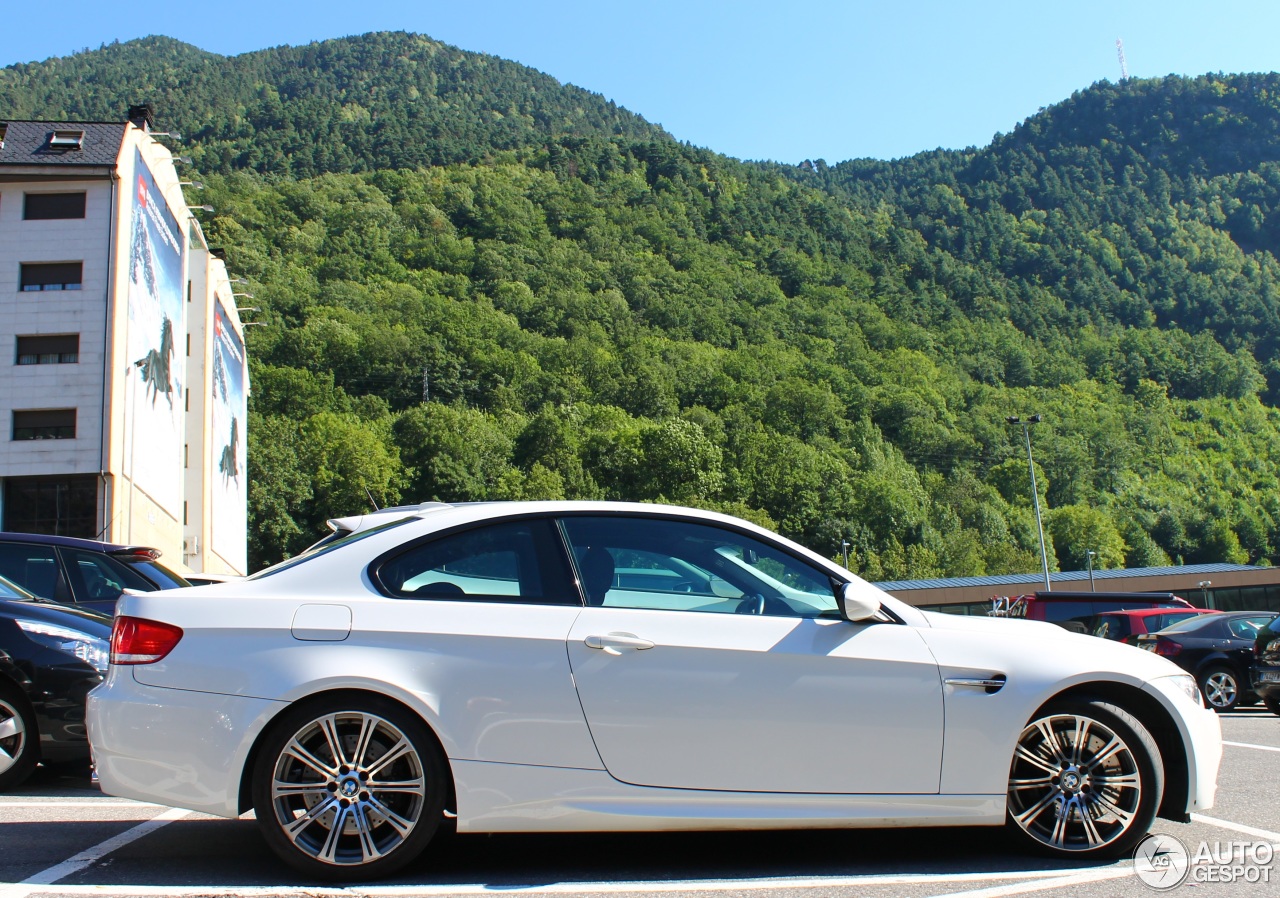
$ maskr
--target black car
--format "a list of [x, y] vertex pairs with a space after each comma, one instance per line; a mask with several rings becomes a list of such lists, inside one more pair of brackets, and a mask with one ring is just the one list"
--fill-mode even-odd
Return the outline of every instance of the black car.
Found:
[[1251, 685], [1267, 708], [1275, 714], [1280, 715], [1280, 616], [1261, 629], [1256, 638], [1254, 648], [1254, 661], [1251, 671]]
[[146, 591], [184, 587], [191, 584], [159, 563], [160, 551], [152, 548], [118, 545], [98, 541], [58, 536], [5, 532], [0, 534], [0, 575], [39, 596], [59, 602], [112, 613], [117, 599], [125, 588]]
[[1136, 642], [1137, 646], [1167, 657], [1195, 676], [1208, 706], [1220, 712], [1232, 710], [1238, 704], [1250, 704], [1257, 699], [1248, 690], [1250, 666], [1257, 634], [1276, 616], [1275, 612], [1242, 611], [1196, 616], [1172, 625], [1160, 631], [1139, 636]]
[[101, 682], [108, 666], [112, 617], [99, 612], [65, 606], [38, 598], [0, 577], [0, 791], [11, 789], [25, 780], [39, 762], [53, 763], [83, 761], [90, 756], [85, 724], [85, 702], [88, 692]]

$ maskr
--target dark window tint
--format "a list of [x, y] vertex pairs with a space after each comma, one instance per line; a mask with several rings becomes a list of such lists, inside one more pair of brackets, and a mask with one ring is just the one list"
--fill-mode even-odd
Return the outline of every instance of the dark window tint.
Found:
[[20, 336], [16, 337], [16, 364], [21, 365], [77, 363], [79, 354], [79, 334], [67, 335], [42, 335]]
[[64, 548], [63, 553], [69, 574], [73, 581], [73, 589], [78, 601], [95, 601], [116, 600], [125, 587], [149, 592], [155, 588], [143, 577], [115, 559], [104, 554]]
[[1132, 634], [1131, 623], [1125, 616], [1105, 616], [1097, 618], [1097, 622], [1093, 630], [1093, 635], [1103, 638], [1115, 640], [1121, 640]]
[[96, 537], [97, 501], [97, 478], [91, 475], [60, 478], [6, 478], [4, 485], [3, 529], [11, 532], [34, 533], [91, 538]]
[[1229, 631], [1234, 638], [1243, 639], [1252, 642], [1256, 639], [1258, 632], [1270, 622], [1272, 615], [1235, 619], [1228, 622]]
[[[1044, 615], [1041, 619], [1055, 623], [1074, 621], [1085, 622], [1093, 613], [1093, 603], [1089, 602], [1063, 601], [1043, 601]], [[1100, 610], [1112, 610], [1104, 608]]]
[[55, 550], [51, 546], [23, 543], [0, 543], [0, 574], [38, 596], [65, 602], [72, 599], [61, 571]]
[[70, 263], [25, 263], [21, 265], [20, 289], [25, 292], [39, 291], [77, 290], [81, 289], [83, 262], [72, 262]]
[[187, 580], [170, 570], [160, 563], [144, 557], [135, 558], [116, 558], [124, 563], [132, 570], [141, 574], [161, 589], [181, 588], [191, 585]]
[[30, 193], [25, 195], [24, 208], [24, 220], [85, 219], [86, 195], [83, 191], [71, 193]]
[[706, 524], [658, 518], [621, 516], [611, 517], [565, 517], [562, 522], [588, 604], [658, 610], [758, 614], [801, 617], [839, 617], [832, 580], [824, 571], [752, 536]]
[[52, 439], [74, 439], [76, 435], [76, 409], [53, 409], [13, 411], [12, 439], [16, 441]]
[[382, 563], [377, 572], [378, 580], [392, 594], [407, 598], [443, 600], [474, 600], [521, 603], [581, 604], [564, 569], [563, 556], [549, 522], [534, 520], [499, 523], [447, 535], [416, 546]]

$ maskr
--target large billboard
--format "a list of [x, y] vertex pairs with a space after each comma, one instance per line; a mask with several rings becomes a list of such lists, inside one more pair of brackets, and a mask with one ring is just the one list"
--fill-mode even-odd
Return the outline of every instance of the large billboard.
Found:
[[247, 364], [244, 344], [235, 330], [219, 296], [214, 305], [212, 358], [213, 370], [211, 397], [212, 417], [210, 435], [212, 468], [210, 479], [211, 542], [213, 551], [235, 565], [243, 566], [246, 558], [247, 496], [246, 468]]
[[186, 325], [183, 276], [185, 244], [181, 227], [166, 202], [140, 152], [135, 150], [133, 201], [129, 263], [127, 347], [129, 366], [127, 406], [130, 415], [125, 463], [131, 481], [176, 518], [181, 520], [185, 401], [183, 386], [185, 361]]

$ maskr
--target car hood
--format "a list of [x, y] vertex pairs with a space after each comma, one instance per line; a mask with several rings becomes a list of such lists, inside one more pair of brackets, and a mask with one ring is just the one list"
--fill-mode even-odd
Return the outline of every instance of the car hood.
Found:
[[1187, 673], [1174, 663], [1153, 653], [1119, 642], [1072, 632], [1051, 623], [1007, 618], [951, 615], [925, 611], [929, 627], [920, 631], [941, 665], [1006, 667], [1017, 661], [1037, 667], [1053, 668], [1056, 676], [1070, 676], [1076, 673], [1113, 674], [1142, 681]]
[[0, 616], [15, 618], [19, 617], [55, 625], [70, 627], [104, 639], [110, 639], [112, 626], [112, 616], [103, 613], [42, 600], [8, 599], [0, 599]]

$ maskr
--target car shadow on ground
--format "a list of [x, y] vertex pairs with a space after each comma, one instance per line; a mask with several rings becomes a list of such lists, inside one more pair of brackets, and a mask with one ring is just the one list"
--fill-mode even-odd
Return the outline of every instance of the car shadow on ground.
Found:
[[[400, 875], [381, 881], [381, 885], [427, 886], [478, 885], [494, 888], [536, 887], [562, 883], [582, 883], [588, 892], [592, 883], [653, 882], [935, 874], [970, 874], [1091, 869], [1105, 864], [1080, 864], [1030, 856], [1011, 847], [1001, 828], [958, 828], [689, 833], [447, 835]], [[130, 885], [238, 887], [319, 884], [300, 878], [270, 853], [253, 820], [178, 820], [120, 849], [101, 862], [61, 881], [70, 885]]]

